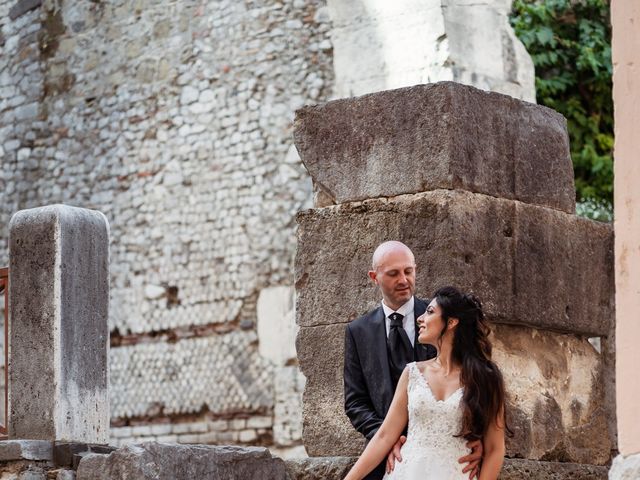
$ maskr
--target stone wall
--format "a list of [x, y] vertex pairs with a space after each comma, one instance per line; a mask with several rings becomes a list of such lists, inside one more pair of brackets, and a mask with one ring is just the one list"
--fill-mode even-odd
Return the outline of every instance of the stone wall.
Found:
[[[198, 423], [205, 412], [210, 419], [268, 417], [276, 443], [286, 445], [299, 443], [299, 434], [279, 412], [299, 409], [299, 396], [281, 384], [301, 384], [290, 345], [285, 359], [261, 355], [257, 331], [259, 297], [264, 289], [290, 285], [294, 244], [293, 215], [311, 201], [311, 184], [292, 147], [290, 125], [295, 108], [329, 97], [333, 79], [328, 17], [321, 1], [123, 2], [92, 2], [7, 0], [0, 2], [2, 63], [0, 67], [0, 187], [4, 194], [0, 218], [0, 264], [7, 264], [7, 228], [9, 216], [19, 209], [57, 202], [99, 209], [107, 215], [111, 226], [111, 356], [112, 414], [117, 426], [152, 418]], [[276, 329], [283, 321], [263, 313], [263, 330]]]
[[389, 2], [373, 0], [327, 0], [333, 26], [331, 37], [334, 48], [334, 58], [337, 98], [346, 97], [418, 84], [449, 80], [507, 94], [535, 103], [534, 66], [523, 45], [517, 38], [508, 20], [513, 0], [413, 0], [401, 2]]
[[507, 441], [507, 457], [527, 459], [531, 475], [512, 478], [546, 478], [544, 461], [565, 462], [560, 478], [588, 478], [595, 465], [607, 465], [615, 448], [614, 407], [608, 400], [614, 387], [610, 345], [614, 320], [613, 240], [612, 226], [575, 217], [573, 178], [564, 118], [552, 110], [458, 84], [445, 82], [339, 100], [301, 110], [296, 117], [295, 138], [303, 162], [324, 193], [323, 203], [298, 215], [298, 248], [296, 263], [298, 357], [307, 381], [304, 394], [303, 441], [310, 456], [358, 455], [363, 445], [363, 437], [355, 431], [344, 413], [342, 374], [345, 324], [374, 307], [381, 299], [366, 275], [375, 246], [386, 240], [401, 240], [415, 252], [417, 267], [417, 296], [427, 298], [441, 285], [454, 284], [481, 297], [487, 316], [493, 323], [494, 358], [504, 373], [508, 394], [508, 416], [515, 435]]
[[[379, 72], [361, 60], [382, 61], [384, 76], [361, 84], [369, 91], [439, 79], [453, 78], [485, 88], [502, 90], [507, 83], [515, 95], [532, 98], [533, 72], [505, 19], [510, 1], [497, 0], [465, 6], [463, 2], [441, 2], [434, 17], [441, 27], [432, 39], [420, 21], [432, 18], [430, 8], [371, 9], [373, 3], [314, 0], [133, 1], [75, 2], [68, 0], [0, 0], [0, 192], [0, 265], [7, 264], [7, 226], [10, 215], [21, 209], [57, 202], [98, 209], [106, 214], [111, 226], [111, 411], [116, 441], [127, 444], [137, 436], [150, 439], [195, 434], [212, 441], [272, 441], [280, 447], [299, 447], [301, 431], [301, 394], [305, 380], [296, 366], [292, 267], [295, 244], [295, 213], [311, 205], [311, 182], [291, 143], [291, 123], [295, 109], [336, 96], [363, 93], [355, 76]], [[491, 65], [464, 59], [463, 32], [473, 24], [474, 42], [467, 45], [468, 59], [476, 59], [497, 48], [502, 52]], [[437, 56], [398, 56], [408, 43], [440, 52]], [[218, 427], [224, 424], [239, 425], [255, 416], [261, 425], [271, 418], [270, 427]], [[372, 27], [384, 33], [383, 41], [369, 43], [372, 50], [363, 50]], [[167, 423], [175, 423], [175, 429], [165, 433]]]

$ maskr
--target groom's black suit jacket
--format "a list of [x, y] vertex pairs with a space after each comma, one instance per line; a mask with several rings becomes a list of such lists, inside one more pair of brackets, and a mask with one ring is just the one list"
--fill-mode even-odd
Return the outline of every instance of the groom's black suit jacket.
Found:
[[[387, 339], [384, 310], [381, 306], [358, 318], [347, 325], [345, 337], [344, 378], [345, 411], [354, 427], [369, 440], [371, 439], [381, 425], [389, 409], [395, 390], [390, 371], [387, 348]], [[418, 340], [418, 327], [416, 326], [414, 353], [416, 361], [426, 360], [436, 356], [436, 348], [430, 345], [419, 345]], [[415, 297], [414, 314], [416, 320], [426, 311], [427, 303]]]

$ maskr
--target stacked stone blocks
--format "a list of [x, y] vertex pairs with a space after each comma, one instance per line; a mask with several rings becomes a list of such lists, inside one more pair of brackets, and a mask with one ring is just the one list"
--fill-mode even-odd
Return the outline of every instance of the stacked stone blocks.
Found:
[[[373, 249], [384, 240], [398, 239], [413, 249], [417, 263], [417, 296], [428, 297], [438, 286], [453, 284], [476, 293], [484, 302], [486, 313], [494, 325], [494, 357], [504, 372], [509, 393], [509, 419], [516, 435], [508, 441], [507, 456], [539, 461], [570, 462], [574, 471], [608, 463], [614, 442], [610, 419], [612, 414], [605, 398], [611, 386], [612, 367], [606, 348], [613, 322], [613, 259], [611, 226], [575, 217], [573, 175], [564, 118], [552, 110], [450, 82], [406, 88], [299, 110], [295, 124], [295, 143], [319, 193], [316, 208], [300, 213], [295, 274], [297, 294], [298, 357], [307, 381], [304, 395], [303, 440], [311, 456], [358, 455], [364, 442], [351, 426], [343, 410], [342, 371], [344, 328], [347, 322], [373, 308], [380, 299], [366, 277]], [[601, 352], [588, 342], [589, 337], [603, 337]]]

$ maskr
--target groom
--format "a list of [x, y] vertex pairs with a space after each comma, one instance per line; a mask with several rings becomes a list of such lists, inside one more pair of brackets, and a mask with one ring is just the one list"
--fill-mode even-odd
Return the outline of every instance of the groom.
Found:
[[[369, 277], [380, 289], [383, 299], [381, 305], [348, 324], [345, 333], [344, 382], [345, 411], [354, 427], [370, 441], [381, 425], [388, 411], [400, 376], [407, 363], [429, 359], [436, 356], [435, 346], [418, 344], [418, 331], [415, 320], [424, 313], [429, 303], [414, 297], [416, 268], [414, 255], [406, 245], [397, 241], [387, 241], [378, 246], [373, 254], [372, 269], [368, 273]], [[474, 452], [460, 461], [471, 462], [464, 470], [471, 471], [479, 462], [482, 454], [474, 447]], [[399, 449], [406, 439], [403, 435], [393, 448], [388, 460], [392, 466], [395, 460], [401, 460]], [[367, 476], [364, 480], [379, 480], [384, 476], [386, 460]]]

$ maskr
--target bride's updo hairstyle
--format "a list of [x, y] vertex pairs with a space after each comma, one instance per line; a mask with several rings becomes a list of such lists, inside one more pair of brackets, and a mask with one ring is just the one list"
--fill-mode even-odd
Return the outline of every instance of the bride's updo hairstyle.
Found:
[[444, 335], [449, 318], [456, 318], [459, 322], [454, 331], [452, 354], [453, 360], [461, 365], [460, 381], [464, 388], [463, 401], [463, 417], [461, 430], [458, 435], [468, 440], [481, 439], [486, 433], [491, 421], [500, 421], [499, 426], [505, 427], [508, 434], [511, 430], [506, 426], [504, 414], [505, 402], [505, 389], [502, 375], [496, 364], [491, 359], [492, 347], [488, 338], [490, 329], [485, 319], [481, 303], [473, 294], [466, 294], [449, 285], [438, 290], [434, 296], [441, 309], [445, 326], [442, 331], [440, 337]]

